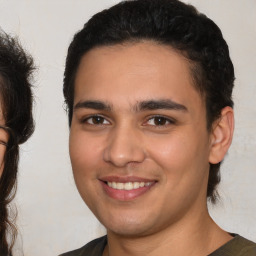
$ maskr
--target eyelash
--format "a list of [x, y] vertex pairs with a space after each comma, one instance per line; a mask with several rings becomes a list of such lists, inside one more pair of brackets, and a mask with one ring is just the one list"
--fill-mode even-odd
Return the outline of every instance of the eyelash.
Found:
[[[107, 125], [103, 123], [105, 122], [106, 121], [107, 121], [109, 125], [110, 122], [109, 121], [108, 122], [106, 118], [101, 116], [102, 115], [93, 115], [82, 119], [81, 122], [82, 124], [86, 124], [84, 123], [91, 125]], [[104, 122], [102, 123], [96, 124], [98, 123], [89, 122], [90, 118], [92, 120], [95, 118], [97, 118], [101, 120], [102, 121]]]
[[[156, 116], [152, 116], [146, 120], [147, 121], [143, 123], [143, 126], [146, 126], [165, 127], [172, 124], [175, 124], [175, 121], [172, 119], [159, 115], [154, 115]], [[97, 125], [95, 126], [102, 125], [107, 125], [111, 123], [104, 117], [100, 115], [93, 115], [82, 119], [81, 122], [82, 124]], [[149, 124], [150, 119], [151, 120], [153, 120], [154, 124]], [[157, 121], [160, 121], [160, 123], [158, 124], [154, 123]], [[95, 122], [96, 120], [96, 123], [93, 123], [93, 118]], [[165, 122], [161, 124], [161, 121], [163, 122]], [[98, 124], [97, 121], [100, 121]], [[98, 120], [95, 119], [98, 118]], [[88, 121], [91, 120], [90, 122]], [[106, 122], [108, 123], [103, 123]]]
[[[147, 123], [149, 123], [150, 120], [154, 120], [152, 121], [155, 122], [158, 117], [158, 121], [160, 120], [166, 122], [163, 124], [158, 124], [158, 125], [154, 123], [154, 124], [149, 124], [149, 127], [150, 126], [161, 127], [165, 127], [169, 125], [175, 124], [175, 121], [172, 119], [159, 115], [154, 115], [156, 116], [150, 116], [152, 117], [148, 118], [145, 125], [148, 125]], [[166, 123], [167, 121], [167, 125]]]

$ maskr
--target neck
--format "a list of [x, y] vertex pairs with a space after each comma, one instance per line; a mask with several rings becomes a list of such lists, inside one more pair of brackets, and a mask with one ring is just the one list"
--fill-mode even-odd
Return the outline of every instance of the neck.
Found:
[[209, 254], [224, 244], [232, 238], [230, 235], [218, 227], [211, 218], [206, 207], [198, 216], [186, 216], [176, 223], [158, 232], [144, 236], [121, 236], [110, 231], [108, 231], [108, 244], [105, 249], [103, 256], [139, 256], [143, 255], [154, 256], [164, 255], [168, 252], [169, 255], [184, 256], [184, 255], [197, 256], [204, 256]]

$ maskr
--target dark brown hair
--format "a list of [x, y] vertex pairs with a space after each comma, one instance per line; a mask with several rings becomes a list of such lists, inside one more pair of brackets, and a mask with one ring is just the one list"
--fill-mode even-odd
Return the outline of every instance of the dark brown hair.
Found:
[[[16, 183], [19, 155], [19, 145], [25, 142], [30, 137], [34, 130], [34, 124], [32, 114], [32, 95], [30, 79], [34, 67], [32, 57], [25, 52], [19, 43], [17, 39], [10, 36], [0, 30], [0, 97], [2, 114], [5, 123], [0, 129], [4, 129], [8, 133], [9, 137], [8, 141], [6, 145], [6, 150], [4, 158], [4, 168], [0, 180], [0, 255], [11, 255], [11, 252], [16, 235], [16, 230], [14, 222], [11, 218], [10, 213], [9, 204], [15, 195], [16, 189]], [[7, 232], [11, 240], [7, 242]]]

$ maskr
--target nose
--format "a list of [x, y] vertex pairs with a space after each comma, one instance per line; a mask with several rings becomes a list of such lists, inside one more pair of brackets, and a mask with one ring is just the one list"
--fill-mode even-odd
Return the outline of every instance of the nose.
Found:
[[134, 129], [130, 127], [120, 127], [113, 130], [111, 135], [108, 137], [108, 141], [106, 146], [104, 150], [104, 156], [103, 154], [104, 161], [111, 163], [117, 167], [123, 167], [130, 163], [139, 163], [143, 162], [146, 156], [142, 141], [142, 136], [139, 131], [134, 131]]

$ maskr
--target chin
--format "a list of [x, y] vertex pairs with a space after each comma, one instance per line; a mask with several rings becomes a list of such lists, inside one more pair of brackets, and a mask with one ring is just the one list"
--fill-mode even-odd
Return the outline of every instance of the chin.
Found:
[[147, 235], [146, 230], [137, 226], [132, 226], [134, 227], [113, 227], [107, 228], [107, 232], [113, 233], [118, 236], [123, 237], [136, 237], [143, 236]]
[[[128, 218], [122, 217], [124, 218], [113, 218], [112, 222], [106, 221], [102, 221], [102, 223], [106, 228], [108, 232], [115, 233], [116, 235], [129, 237], [138, 236], [142, 236], [147, 234], [149, 230], [151, 225], [145, 220], [143, 220], [137, 217], [132, 218], [130, 217], [126, 217]], [[109, 225], [105, 225], [106, 222]]]

